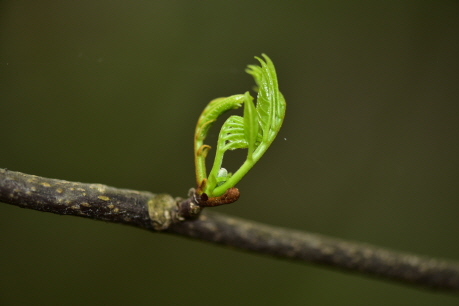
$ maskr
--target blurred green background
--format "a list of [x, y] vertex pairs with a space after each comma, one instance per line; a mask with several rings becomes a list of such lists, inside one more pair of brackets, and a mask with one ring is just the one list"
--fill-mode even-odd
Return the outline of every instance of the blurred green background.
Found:
[[[240, 182], [241, 198], [236, 204], [214, 208], [218, 211], [270, 224], [319, 233], [435, 257], [459, 259], [458, 226], [459, 206], [459, 1], [124, 1], [20, 1], [4, 0], [0, 2], [0, 114], [2, 130], [0, 155], [0, 167], [47, 177], [185, 196], [195, 182], [192, 145], [194, 125], [203, 107], [213, 98], [245, 92], [253, 87], [253, 80], [244, 71], [246, 65], [255, 63], [253, 56], [267, 53], [276, 65], [281, 90], [287, 101], [287, 117], [276, 141], [248, 176]], [[2, 204], [0, 208], [0, 305], [346, 305], [459, 305], [458, 298], [319, 267], [286, 262], [169, 235], [155, 234], [135, 228], [32, 211]], [[225, 166], [234, 171], [237, 163], [227, 155]]]

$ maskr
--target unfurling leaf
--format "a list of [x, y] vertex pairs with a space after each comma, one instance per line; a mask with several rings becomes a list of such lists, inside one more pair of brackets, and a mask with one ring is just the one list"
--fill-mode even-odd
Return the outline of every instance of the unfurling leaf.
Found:
[[252, 156], [255, 149], [258, 135], [259, 127], [256, 109], [253, 103], [253, 99], [248, 92], [245, 93], [244, 112], [244, 133], [248, 146], [248, 152], [247, 159], [252, 161], [253, 157]]
[[225, 98], [218, 98], [211, 101], [206, 107], [199, 118], [195, 131], [195, 142], [194, 146], [195, 156], [196, 178], [198, 187], [207, 176], [206, 172], [205, 159], [210, 146], [203, 144], [209, 129], [219, 116], [231, 109], [236, 109], [240, 107], [245, 99], [244, 95], [235, 95]]
[[282, 124], [285, 114], [285, 101], [282, 95], [279, 91], [277, 78], [274, 66], [271, 60], [267, 56], [263, 54], [263, 56], [266, 62], [256, 56], [256, 59], [261, 63], [262, 67], [251, 65], [246, 71], [253, 76], [258, 86], [257, 109], [259, 121], [263, 135], [263, 141], [270, 144], [274, 139]]
[[[258, 94], [256, 107], [253, 103], [253, 99], [247, 91], [244, 95], [237, 95], [226, 98], [221, 98], [211, 101], [200, 116], [195, 133], [195, 153], [196, 175], [198, 187], [197, 193], [202, 196], [207, 206], [212, 206], [210, 202], [228, 203], [230, 198], [236, 199], [240, 196], [228, 196], [228, 194], [234, 195], [237, 189], [233, 188], [261, 157], [273, 141], [281, 126], [284, 118], [286, 105], [283, 96], [279, 91], [276, 73], [273, 63], [264, 53], [263, 59], [256, 57], [262, 66], [249, 65], [246, 72], [253, 76], [257, 85]], [[210, 147], [203, 142], [210, 127], [221, 114], [231, 109], [240, 107], [244, 102], [244, 117], [236, 116], [230, 116], [224, 123], [219, 134], [214, 162], [208, 177], [206, 176], [205, 163], [205, 158]], [[225, 151], [236, 149], [248, 149], [246, 161], [241, 166], [233, 175], [227, 173], [226, 169], [221, 168]]]

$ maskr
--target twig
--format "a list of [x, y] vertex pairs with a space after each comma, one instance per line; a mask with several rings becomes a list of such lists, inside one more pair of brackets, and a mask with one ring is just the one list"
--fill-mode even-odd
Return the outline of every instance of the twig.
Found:
[[26, 208], [59, 214], [78, 216], [135, 226], [149, 230], [176, 234], [233, 247], [258, 253], [301, 262], [314, 263], [413, 285], [457, 294], [459, 290], [459, 264], [385, 249], [365, 244], [341, 240], [310, 233], [296, 231], [262, 224], [213, 212], [203, 211], [200, 215], [200, 208], [195, 206], [192, 199], [174, 199], [169, 195], [156, 195], [151, 193], [115, 188], [99, 184], [78, 183], [46, 178], [0, 169], [0, 201]]

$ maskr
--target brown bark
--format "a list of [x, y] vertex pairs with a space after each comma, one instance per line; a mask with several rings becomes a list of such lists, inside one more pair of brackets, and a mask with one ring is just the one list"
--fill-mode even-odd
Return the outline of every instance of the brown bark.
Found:
[[279, 258], [294, 260], [299, 262], [320, 264], [344, 270], [427, 288], [440, 290], [457, 294], [459, 290], [459, 265], [456, 263], [393, 251], [370, 245], [337, 239], [315, 234], [276, 227], [208, 211], [201, 211], [194, 201], [192, 192], [189, 199], [175, 199], [168, 194], [157, 195], [149, 192], [120, 189], [99, 184], [87, 184], [46, 178], [0, 169], [0, 201], [21, 207], [64, 215], [71, 215], [130, 225], [153, 231], [162, 231], [166, 233], [180, 235]]

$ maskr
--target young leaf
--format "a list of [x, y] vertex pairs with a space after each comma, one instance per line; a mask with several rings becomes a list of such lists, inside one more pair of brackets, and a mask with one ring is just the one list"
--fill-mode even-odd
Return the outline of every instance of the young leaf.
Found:
[[202, 182], [207, 176], [206, 173], [205, 159], [210, 146], [203, 144], [209, 130], [212, 125], [220, 115], [231, 109], [236, 109], [240, 107], [245, 99], [245, 95], [235, 95], [225, 98], [218, 98], [211, 101], [203, 111], [199, 118], [195, 131], [195, 143], [194, 147], [195, 155], [196, 179], [198, 187]]
[[228, 150], [243, 149], [248, 148], [247, 160], [252, 160], [252, 154], [259, 142], [256, 141], [262, 136], [258, 134], [258, 122], [256, 109], [253, 103], [253, 99], [247, 91], [244, 95], [244, 117], [236, 116], [230, 116], [223, 125], [220, 132], [217, 145], [217, 151], [212, 169], [209, 175], [209, 178], [206, 190], [208, 193], [212, 194], [211, 188], [220, 186], [217, 173], [220, 173], [222, 163], [224, 154]]
[[214, 161], [213, 166], [210, 173], [205, 192], [209, 195], [213, 196], [212, 192], [212, 188], [215, 188], [217, 183], [217, 178], [222, 164], [224, 153], [228, 150], [232, 150], [246, 148], [248, 147], [248, 143], [245, 137], [244, 132], [244, 119], [239, 116], [230, 116], [225, 122], [221, 128], [218, 140], [217, 145], [216, 155]]
[[[198, 122], [195, 135], [195, 150], [196, 172], [199, 194], [207, 206], [217, 205], [229, 203], [239, 197], [238, 190], [234, 187], [262, 156], [274, 139], [278, 132], [284, 119], [286, 106], [284, 98], [279, 91], [276, 73], [273, 63], [264, 53], [263, 59], [256, 57], [262, 66], [249, 65], [246, 71], [253, 76], [258, 87], [257, 106], [253, 105], [253, 99], [247, 91], [244, 95], [238, 95], [223, 99], [214, 100], [205, 109]], [[236, 116], [229, 117], [222, 126], [217, 143], [217, 149], [212, 169], [207, 180], [205, 169], [205, 158], [210, 147], [202, 143], [210, 126], [220, 114], [230, 109], [239, 107], [244, 102], [244, 117]], [[242, 149], [248, 148], [247, 159], [233, 175], [227, 173], [226, 169], [221, 168], [224, 154], [227, 150]]]
[[253, 99], [248, 92], [245, 93], [244, 112], [244, 135], [248, 145], [248, 151], [247, 160], [252, 160], [253, 159], [252, 155], [254, 150], [256, 146], [256, 142], [258, 135], [259, 127], [256, 109], [253, 103]]
[[257, 109], [259, 121], [263, 135], [263, 142], [269, 145], [274, 139], [283, 121], [285, 114], [285, 101], [278, 89], [278, 82], [274, 66], [271, 60], [264, 54], [263, 55], [266, 62], [258, 57], [255, 58], [261, 63], [261, 67], [251, 65], [246, 71], [253, 76], [258, 86]]

